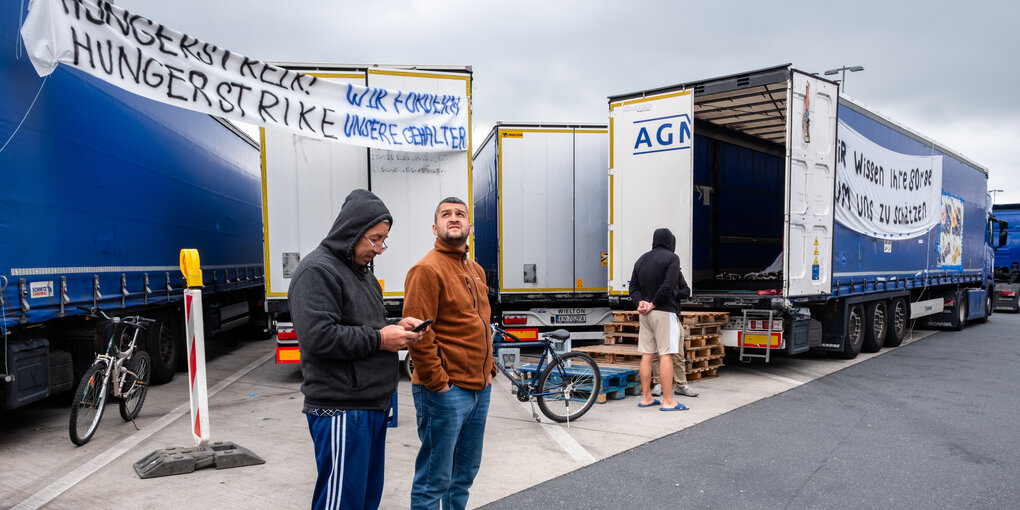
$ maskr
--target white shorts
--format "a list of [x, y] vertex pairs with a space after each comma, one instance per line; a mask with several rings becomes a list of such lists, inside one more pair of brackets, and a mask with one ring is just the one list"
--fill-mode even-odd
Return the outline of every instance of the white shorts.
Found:
[[677, 354], [685, 333], [676, 313], [654, 310], [645, 314], [639, 316], [638, 352], [646, 354]]

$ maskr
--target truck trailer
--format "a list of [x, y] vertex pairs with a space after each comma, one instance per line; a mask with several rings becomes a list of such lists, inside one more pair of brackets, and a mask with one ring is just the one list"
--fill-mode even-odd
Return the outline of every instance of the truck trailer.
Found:
[[993, 235], [998, 235], [1000, 245], [995, 254], [994, 274], [996, 283], [994, 295], [994, 311], [1020, 312], [1020, 265], [1020, 204], [993, 204], [993, 214], [997, 222], [993, 223]]
[[560, 328], [570, 329], [572, 341], [603, 339], [602, 324], [611, 313], [608, 301], [605, 230], [608, 204], [606, 179], [608, 135], [607, 126], [590, 124], [503, 123], [499, 122], [491, 131], [474, 155], [474, 204], [477, 259], [485, 270], [494, 317], [519, 339], [537, 339], [539, 332]]
[[613, 301], [625, 300], [634, 260], [651, 246], [652, 230], [668, 226], [677, 236], [677, 253], [693, 292], [684, 309], [730, 311], [730, 321], [723, 326], [723, 344], [740, 349], [741, 359], [818, 350], [849, 358], [902, 342], [912, 324], [960, 329], [969, 320], [984, 321], [991, 312], [993, 248], [987, 170], [948, 148], [838, 93], [837, 84], [786, 65], [610, 97], [610, 294]]
[[[382, 287], [388, 314], [393, 317], [401, 316], [404, 279], [409, 268], [434, 246], [435, 239], [432, 230], [435, 209], [443, 198], [455, 196], [471, 204], [471, 160], [467, 151], [426, 153], [415, 153], [362, 147], [308, 138], [279, 129], [261, 128], [262, 151], [264, 254], [266, 273], [266, 303], [272, 327], [277, 333], [276, 363], [300, 363], [299, 350], [287, 303], [287, 292], [293, 273], [302, 257], [315, 248], [327, 234], [347, 195], [354, 189], [369, 189], [381, 198], [395, 220], [387, 242], [389, 248], [373, 262], [374, 272]], [[460, 95], [470, 100], [472, 78], [471, 67], [424, 67], [280, 63], [279, 66], [327, 80], [389, 89]], [[469, 123], [465, 146], [470, 147], [470, 112]], [[406, 351], [401, 351], [400, 360], [407, 361]]]
[[252, 324], [262, 333], [264, 326], [258, 161], [256, 142], [235, 127], [215, 118], [144, 99], [62, 65], [46, 78], [39, 78], [24, 51], [16, 24], [0, 27], [0, 80], [4, 89], [0, 110], [0, 170], [5, 178], [0, 197], [4, 214], [0, 226], [0, 327], [4, 339], [0, 369], [0, 410], [13, 409], [70, 389], [91, 364], [102, 341], [96, 338], [96, 324], [78, 306], [101, 307], [111, 315], [141, 315], [156, 320], [142, 346], [153, 359], [153, 383], [167, 382], [184, 362], [184, 320], [181, 305], [184, 283], [179, 264], [181, 248], [198, 248], [204, 276], [204, 322], [209, 335]]

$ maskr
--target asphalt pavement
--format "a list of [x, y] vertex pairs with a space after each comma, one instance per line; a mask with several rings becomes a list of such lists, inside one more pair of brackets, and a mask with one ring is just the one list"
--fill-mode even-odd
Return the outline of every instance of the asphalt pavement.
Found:
[[492, 503], [485, 509], [556, 508], [616, 509], [621, 508], [880, 508], [884, 509], [951, 508], [1018, 508], [1020, 492], [1020, 381], [1020, 316], [996, 313], [987, 324], [973, 325], [961, 332], [942, 332], [776, 395], [744, 406]]

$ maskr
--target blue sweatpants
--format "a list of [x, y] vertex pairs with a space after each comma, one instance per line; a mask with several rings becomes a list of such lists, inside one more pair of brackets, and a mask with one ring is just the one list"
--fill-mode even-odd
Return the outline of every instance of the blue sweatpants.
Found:
[[336, 412], [335, 416], [318, 416], [306, 414], [313, 443], [318, 474], [312, 500], [312, 510], [337, 509], [375, 509], [379, 507], [383, 488], [386, 428], [386, 411], [349, 410]]

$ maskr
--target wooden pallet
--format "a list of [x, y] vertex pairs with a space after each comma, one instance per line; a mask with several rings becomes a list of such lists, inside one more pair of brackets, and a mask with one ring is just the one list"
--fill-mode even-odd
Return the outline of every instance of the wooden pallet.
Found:
[[[729, 316], [729, 312], [713, 312], [691, 311], [681, 311], [680, 314], [683, 319], [684, 324], [690, 324], [712, 322], [726, 322]], [[629, 310], [625, 311], [612, 311], [614, 317], [613, 322], [637, 322], [640, 314], [635, 310]]]
[[689, 383], [696, 382], [702, 380], [718, 377], [717, 369], [723, 365], [719, 365], [718, 367], [713, 367], [703, 370], [686, 374], [688, 384]]
[[[638, 322], [634, 321], [613, 321], [604, 323], [604, 343], [609, 345], [618, 344], [637, 343], [639, 332]], [[708, 322], [704, 323], [686, 324], [684, 326], [686, 339], [692, 339], [708, 337], [718, 337], [721, 333], [721, 326], [726, 322]]]
[[574, 351], [583, 352], [589, 354], [601, 368], [603, 364], [621, 367], [639, 367], [642, 354], [637, 351], [637, 346], [632, 344], [625, 345], [615, 344], [613, 345], [599, 345], [573, 348]]
[[728, 321], [729, 314], [726, 312], [705, 312], [681, 311], [680, 313], [684, 326], [705, 323], [724, 323]]
[[721, 334], [721, 326], [726, 322], [710, 322], [706, 323], [684, 324], [685, 331], [688, 336], [696, 336], [719, 335]]
[[690, 374], [709, 369], [719, 368], [719, 367], [723, 366], [722, 359], [725, 357], [724, 356], [717, 356], [705, 358], [694, 359], [686, 362], [685, 374]]
[[721, 357], [725, 355], [725, 348], [722, 344], [715, 343], [715, 344], [696, 346], [687, 346], [685, 350], [686, 352], [686, 358], [693, 360], [709, 357]]

